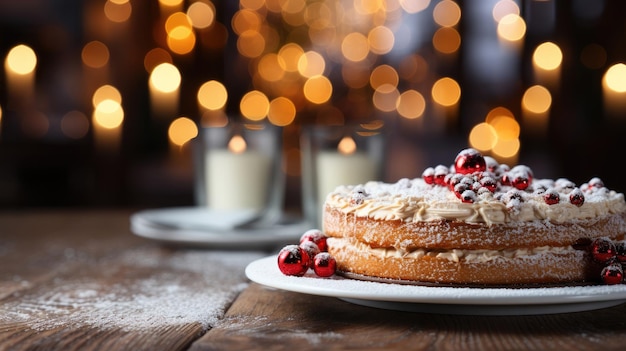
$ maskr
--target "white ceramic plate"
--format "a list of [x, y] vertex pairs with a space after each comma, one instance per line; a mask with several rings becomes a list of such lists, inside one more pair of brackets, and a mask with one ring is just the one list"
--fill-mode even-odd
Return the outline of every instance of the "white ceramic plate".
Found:
[[218, 213], [202, 208], [192, 207], [184, 208], [169, 208], [140, 211], [130, 216], [130, 229], [135, 235], [167, 244], [200, 247], [264, 248], [285, 244], [296, 243], [304, 232], [311, 228], [309, 224], [300, 220], [285, 219], [271, 225], [238, 227], [230, 225], [224, 221], [246, 220], [247, 214], [242, 215]]
[[295, 292], [316, 295], [334, 297], [356, 304], [379, 308], [415, 312], [473, 315], [526, 315], [547, 314], [584, 311], [612, 307], [626, 302], [626, 285], [598, 285], [563, 287], [513, 288], [487, 288], [439, 287], [385, 283], [347, 278], [335, 275], [329, 278], [319, 278], [311, 270], [303, 277], [286, 276], [279, 271], [276, 256], [270, 256], [250, 263], [245, 271], [248, 278], [254, 282], [270, 287]]

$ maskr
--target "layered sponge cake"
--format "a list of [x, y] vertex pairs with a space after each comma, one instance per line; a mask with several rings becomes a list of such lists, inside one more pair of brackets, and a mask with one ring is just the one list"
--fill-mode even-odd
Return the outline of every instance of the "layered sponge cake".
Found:
[[[340, 186], [328, 195], [324, 206], [323, 221], [329, 252], [337, 260], [337, 271], [356, 276], [420, 283], [482, 285], [547, 284], [597, 281], [600, 268], [589, 249], [600, 240], [613, 245], [624, 240], [626, 232], [626, 203], [622, 194], [607, 188], [598, 177], [578, 186], [567, 179], [535, 179], [531, 168], [521, 165], [510, 168], [472, 149], [465, 149], [458, 154], [452, 166], [438, 166], [426, 169], [421, 178], [400, 180], [394, 183], [370, 182], [365, 184]], [[614, 245], [606, 249], [594, 247], [594, 250], [617, 250]], [[611, 259], [616, 257], [615, 252], [608, 252]], [[608, 257], [600, 266], [610, 264]]]

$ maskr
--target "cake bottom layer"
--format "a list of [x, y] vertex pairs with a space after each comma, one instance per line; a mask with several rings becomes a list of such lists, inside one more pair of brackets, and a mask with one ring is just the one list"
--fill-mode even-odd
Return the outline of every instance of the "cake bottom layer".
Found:
[[419, 254], [396, 252], [392, 249], [371, 248], [367, 245], [350, 239], [340, 238], [328, 238], [328, 251], [336, 259], [338, 271], [372, 277], [429, 283], [475, 285], [511, 285], [581, 283], [598, 280], [599, 270], [585, 250], [576, 250], [572, 248], [561, 248], [534, 250], [530, 249], [520, 249], [524, 254], [515, 255], [505, 254], [493, 254], [487, 259], [465, 259], [469, 257], [476, 257], [471, 254], [451, 255], [447, 252], [423, 252]]

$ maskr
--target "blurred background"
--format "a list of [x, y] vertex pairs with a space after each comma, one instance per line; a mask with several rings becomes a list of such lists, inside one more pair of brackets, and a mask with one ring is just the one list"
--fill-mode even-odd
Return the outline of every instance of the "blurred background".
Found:
[[527, 164], [540, 179], [565, 177], [579, 184], [599, 175], [610, 188], [626, 191], [621, 174], [626, 127], [626, 2], [615, 0], [463, 0], [211, 0], [25, 0], [0, 2], [0, 56], [4, 62], [0, 74], [0, 208], [61, 207], [154, 207], [194, 204], [193, 146], [199, 127], [224, 124], [229, 118], [274, 124], [283, 130], [283, 170], [287, 176], [286, 207], [300, 207], [300, 130], [307, 125], [360, 124], [381, 130], [387, 135], [385, 181], [420, 176], [424, 168], [438, 164], [451, 164], [458, 151], [470, 145], [508, 165]]

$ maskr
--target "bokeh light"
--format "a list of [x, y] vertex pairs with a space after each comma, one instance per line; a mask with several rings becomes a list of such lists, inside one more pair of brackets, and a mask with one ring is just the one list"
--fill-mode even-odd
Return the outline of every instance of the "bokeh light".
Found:
[[549, 110], [552, 103], [552, 98], [550, 93], [548, 89], [540, 85], [535, 85], [528, 88], [524, 93], [522, 99], [522, 106], [524, 109], [533, 113], [544, 113]]
[[100, 68], [105, 66], [108, 64], [110, 55], [108, 47], [103, 43], [96, 40], [88, 43], [84, 46], [81, 53], [81, 57], [84, 64], [89, 67], [96, 68]]
[[25, 45], [21, 44], [12, 48], [8, 53], [6, 57], [5, 63], [5, 67], [9, 70], [17, 74], [22, 75], [26, 75], [32, 73], [35, 69], [37, 65], [37, 57], [33, 49]]
[[179, 117], [170, 123], [168, 130], [168, 137], [171, 142], [175, 145], [180, 146], [184, 145], [194, 138], [198, 136], [198, 129], [194, 121], [187, 117]]
[[603, 79], [607, 88], [615, 92], [622, 93], [626, 92], [626, 64], [619, 63], [613, 65], [608, 69], [604, 75]]
[[432, 88], [431, 92], [433, 100], [437, 103], [443, 106], [451, 106], [455, 105], [459, 102], [461, 95], [461, 89], [459, 84], [453, 79], [449, 77], [444, 77], [435, 82]]
[[170, 93], [176, 91], [179, 87], [181, 83], [182, 78], [180, 73], [178, 69], [173, 65], [168, 63], [162, 63], [155, 67], [150, 75], [149, 81], [150, 85], [159, 91], [166, 93]]
[[240, 111], [243, 116], [248, 119], [254, 121], [259, 121], [265, 118], [269, 111], [270, 102], [266, 95], [263, 92], [256, 90], [247, 93], [243, 96], [240, 102]]
[[533, 62], [540, 68], [547, 70], [554, 70], [560, 67], [561, 63], [562, 63], [563, 55], [559, 46], [554, 43], [550, 42], [546, 42], [537, 46], [533, 54]]
[[198, 90], [197, 95], [197, 99], [199, 104], [203, 107], [209, 110], [214, 110], [212, 111], [223, 109], [227, 103], [228, 95], [226, 87], [219, 81], [212, 80], [206, 82], [202, 84]]

